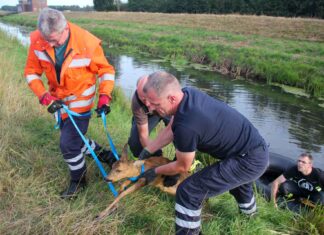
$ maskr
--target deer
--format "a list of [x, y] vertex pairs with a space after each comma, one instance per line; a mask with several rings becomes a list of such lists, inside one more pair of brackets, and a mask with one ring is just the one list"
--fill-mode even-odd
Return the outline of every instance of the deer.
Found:
[[[145, 171], [152, 168], [167, 164], [172, 161], [162, 156], [160, 157], [153, 156], [144, 160], [128, 160], [128, 145], [126, 144], [123, 149], [122, 154], [120, 160], [114, 163], [110, 172], [105, 179], [108, 182], [117, 182], [123, 179], [128, 178], [121, 184], [119, 194], [115, 199], [106, 209], [96, 216], [97, 222], [117, 209], [117, 203], [123, 198], [129, 194], [134, 192], [138, 190], [146, 185], [145, 178], [139, 178], [133, 185], [129, 186], [134, 181], [129, 178], [134, 176], [135, 178]], [[175, 185], [168, 187], [163, 186], [164, 176], [162, 175], [158, 175], [155, 180], [150, 183], [149, 185], [156, 187], [165, 192], [171, 195], [175, 196], [178, 185], [185, 179], [190, 175], [189, 171], [188, 173], [181, 173], [179, 178]]]

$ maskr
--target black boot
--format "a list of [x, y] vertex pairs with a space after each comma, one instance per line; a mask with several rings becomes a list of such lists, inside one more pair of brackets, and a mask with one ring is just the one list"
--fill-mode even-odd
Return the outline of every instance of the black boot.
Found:
[[101, 148], [97, 153], [98, 158], [100, 161], [108, 164], [110, 168], [111, 168], [114, 162], [116, 162], [116, 159], [113, 153], [110, 151], [103, 148]]
[[175, 174], [177, 175], [166, 175], [164, 178], [163, 185], [166, 187], [171, 187], [175, 185], [180, 177], [180, 174]]
[[76, 181], [71, 180], [69, 185], [67, 189], [61, 193], [61, 198], [64, 199], [71, 199], [76, 197], [79, 192], [83, 190], [86, 186], [86, 181], [85, 177], [82, 177], [80, 180]]

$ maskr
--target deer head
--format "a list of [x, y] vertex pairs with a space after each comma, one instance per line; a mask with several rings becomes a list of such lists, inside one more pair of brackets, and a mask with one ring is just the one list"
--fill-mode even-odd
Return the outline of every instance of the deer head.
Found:
[[142, 164], [138, 163], [143, 161], [130, 161], [128, 158], [128, 145], [126, 144], [123, 149], [122, 154], [120, 160], [114, 163], [110, 172], [106, 178], [106, 181], [115, 182], [125, 178], [131, 177], [139, 175], [140, 171], [140, 167], [138, 167]]

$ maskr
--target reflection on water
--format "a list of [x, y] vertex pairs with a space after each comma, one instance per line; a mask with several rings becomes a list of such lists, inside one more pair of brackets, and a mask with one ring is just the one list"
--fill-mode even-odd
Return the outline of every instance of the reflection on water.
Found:
[[109, 59], [109, 61], [113, 64], [114, 64], [117, 74], [116, 85], [121, 86], [124, 91], [126, 96], [130, 99], [135, 89], [138, 78], [143, 75], [153, 73], [151, 72], [163, 69], [162, 67], [156, 64], [148, 63], [144, 62], [146, 61], [141, 62], [135, 61], [132, 57], [124, 56], [117, 56], [117, 57]]
[[10, 26], [12, 25], [5, 24], [1, 22], [0, 23], [0, 30], [4, 31], [5, 32], [11, 37], [17, 38], [22, 44], [22, 45], [26, 46], [30, 44], [29, 38], [28, 36], [30, 32], [22, 27]]
[[[245, 116], [257, 127], [261, 134], [270, 145], [270, 151], [296, 159], [299, 154], [305, 151], [311, 152], [314, 157], [315, 166], [324, 169], [324, 108], [322, 108], [312, 101], [292, 95], [284, 93], [278, 88], [257, 84], [248, 83], [243, 81], [231, 81], [226, 77], [215, 73], [190, 69], [180, 72], [176, 71], [168, 63], [154, 63], [145, 58], [136, 58], [128, 56], [112, 55], [109, 61], [116, 67], [116, 84], [124, 90], [126, 96], [130, 98], [135, 89], [137, 80], [142, 75], [151, 73], [158, 70], [165, 70], [174, 74], [181, 82], [182, 86], [192, 86], [197, 87], [212, 96], [219, 98], [235, 108]], [[9, 26], [0, 22], [0, 28], [11, 36], [15, 36], [25, 45], [29, 45], [28, 32], [14, 26]]]

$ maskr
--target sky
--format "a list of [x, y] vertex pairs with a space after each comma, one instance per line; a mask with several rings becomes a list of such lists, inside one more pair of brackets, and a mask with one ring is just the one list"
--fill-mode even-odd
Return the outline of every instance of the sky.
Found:
[[[47, 0], [47, 4], [50, 5], [78, 5], [81, 7], [83, 7], [87, 5], [93, 6], [93, 0]], [[7, 5], [14, 6], [18, 4], [18, 0], [0, 0], [0, 7], [4, 5]]]

